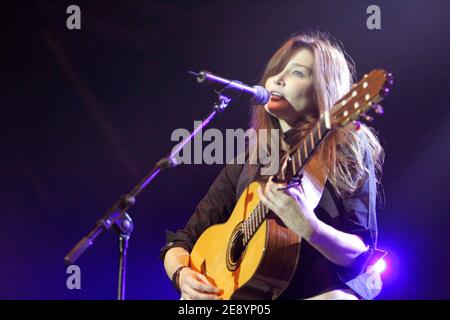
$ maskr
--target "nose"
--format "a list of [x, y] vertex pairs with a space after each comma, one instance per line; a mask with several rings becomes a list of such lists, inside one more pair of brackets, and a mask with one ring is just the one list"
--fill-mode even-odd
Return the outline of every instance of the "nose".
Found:
[[273, 80], [273, 84], [283, 87], [285, 86], [285, 81], [282, 74], [277, 74], [279, 75], [274, 76]]

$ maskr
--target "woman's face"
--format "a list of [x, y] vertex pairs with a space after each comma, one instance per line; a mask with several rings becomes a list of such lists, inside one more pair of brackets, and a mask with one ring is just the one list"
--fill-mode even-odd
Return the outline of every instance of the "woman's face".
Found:
[[268, 78], [265, 84], [265, 88], [271, 93], [271, 100], [265, 106], [265, 110], [276, 117], [283, 120], [292, 127], [299, 118], [301, 114], [308, 110], [314, 105], [313, 100], [313, 73], [314, 57], [310, 49], [304, 48], [299, 48], [292, 56], [285, 67], [280, 73]]

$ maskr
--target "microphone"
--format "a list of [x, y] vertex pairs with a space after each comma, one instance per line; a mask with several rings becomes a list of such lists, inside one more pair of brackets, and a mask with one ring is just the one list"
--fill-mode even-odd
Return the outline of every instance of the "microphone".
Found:
[[236, 80], [230, 80], [222, 78], [211, 73], [205, 71], [201, 71], [197, 73], [190, 71], [188, 73], [195, 75], [198, 83], [210, 85], [217, 88], [221, 94], [229, 96], [233, 96], [242, 97], [250, 100], [254, 104], [266, 104], [270, 99], [270, 94], [267, 90], [260, 86], [250, 86]]

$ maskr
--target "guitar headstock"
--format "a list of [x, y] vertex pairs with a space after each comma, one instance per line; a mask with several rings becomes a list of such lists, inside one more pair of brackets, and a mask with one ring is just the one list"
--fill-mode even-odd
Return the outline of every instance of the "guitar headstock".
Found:
[[[380, 102], [389, 93], [393, 83], [393, 75], [381, 69], [374, 69], [368, 74], [364, 75], [363, 79], [353, 86], [350, 92], [337, 101], [329, 113], [330, 125], [332, 127], [345, 126], [351, 121], [356, 121], [361, 117], [371, 122], [372, 118], [364, 113], [373, 108], [377, 114], [382, 114], [383, 110], [381, 106], [376, 103]], [[355, 123], [358, 130], [358, 122]]]

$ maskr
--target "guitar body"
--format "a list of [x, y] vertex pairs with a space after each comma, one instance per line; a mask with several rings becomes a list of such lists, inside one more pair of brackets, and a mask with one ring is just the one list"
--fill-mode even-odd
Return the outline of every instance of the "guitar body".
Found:
[[297, 267], [300, 245], [300, 237], [285, 226], [277, 216], [270, 212], [246, 245], [242, 250], [233, 245], [233, 240], [241, 226], [260, 201], [256, 191], [261, 185], [257, 182], [253, 182], [244, 190], [227, 222], [209, 227], [198, 239], [191, 253], [190, 264], [191, 268], [203, 274], [215, 285], [222, 290], [221, 299], [274, 299], [280, 295], [288, 285]]

